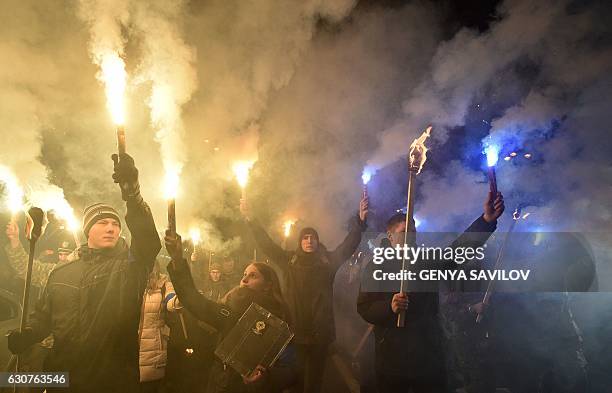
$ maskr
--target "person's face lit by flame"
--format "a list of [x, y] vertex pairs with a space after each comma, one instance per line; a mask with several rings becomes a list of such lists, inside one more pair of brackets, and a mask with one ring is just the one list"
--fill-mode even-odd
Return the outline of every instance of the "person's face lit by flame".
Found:
[[253, 264], [246, 266], [243, 277], [240, 283], [240, 287], [246, 287], [250, 289], [255, 291], [259, 291], [263, 292], [269, 289], [271, 284], [270, 284]]
[[318, 244], [318, 239], [314, 235], [310, 233], [307, 233], [302, 237], [301, 242], [301, 246], [302, 250], [306, 253], [309, 253], [316, 252], [318, 248], [319, 242]]
[[213, 269], [209, 272], [210, 278], [210, 280], [213, 282], [219, 282], [221, 278], [221, 271], [217, 269]]
[[99, 220], [94, 224], [92, 226], [88, 234], [88, 246], [93, 249], [106, 249], [115, 247], [119, 239], [121, 231], [121, 226], [119, 222], [112, 218], [104, 218]]

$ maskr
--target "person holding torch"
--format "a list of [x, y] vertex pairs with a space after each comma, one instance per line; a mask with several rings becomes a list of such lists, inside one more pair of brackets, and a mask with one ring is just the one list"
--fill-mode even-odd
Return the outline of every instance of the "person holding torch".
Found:
[[[379, 282], [372, 283], [372, 273], [376, 266], [384, 266], [391, 269], [402, 265], [402, 261], [388, 260], [381, 265], [367, 264], [357, 302], [357, 311], [365, 321], [374, 325], [374, 333], [376, 338], [375, 357], [375, 368], [378, 393], [393, 393], [403, 391], [412, 391], [416, 393], [443, 393], [447, 391], [445, 359], [442, 330], [439, 321], [439, 292], [431, 289], [427, 291], [410, 291], [405, 285], [403, 289], [396, 288], [392, 293], [388, 286]], [[472, 223], [460, 237], [453, 242], [451, 248], [468, 247], [474, 248], [482, 246], [496, 228], [497, 220], [504, 212], [504, 202], [502, 193], [489, 192], [484, 204], [483, 214]], [[386, 225], [387, 238], [383, 239], [381, 247], [402, 247], [406, 244], [414, 248], [416, 228], [414, 219], [411, 214], [398, 213], [389, 218]], [[457, 265], [453, 262], [431, 261], [427, 260], [424, 267], [417, 260], [413, 269], [427, 268], [433, 263], [444, 269], [456, 269]], [[466, 306], [464, 312], [474, 316], [482, 311], [484, 306], [481, 302]], [[404, 323], [398, 327], [398, 317], [404, 313]], [[450, 288], [449, 298], [452, 302], [454, 288]]]
[[88, 240], [73, 254], [70, 262], [58, 264], [50, 275], [43, 295], [24, 330], [11, 332], [8, 336], [8, 347], [14, 353], [20, 353], [52, 333], [54, 338], [53, 350], [45, 360], [44, 371], [69, 372], [69, 388], [61, 388], [61, 392], [131, 392], [138, 391], [139, 373], [139, 353], [138, 330], [144, 290], [152, 267], [161, 245], [150, 209], [141, 196], [137, 170], [131, 157], [125, 153], [112, 156], [115, 163], [113, 178], [121, 187], [122, 199], [126, 201], [127, 213], [124, 220], [130, 230], [132, 239], [130, 247], [121, 236], [122, 223], [118, 212], [112, 206], [102, 203], [96, 203], [85, 209], [83, 217], [83, 232]]

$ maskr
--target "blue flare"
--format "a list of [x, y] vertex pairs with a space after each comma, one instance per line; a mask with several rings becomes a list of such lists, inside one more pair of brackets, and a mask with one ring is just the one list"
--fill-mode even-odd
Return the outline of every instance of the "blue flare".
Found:
[[487, 165], [490, 167], [495, 166], [498, 160], [499, 156], [499, 149], [497, 146], [493, 145], [489, 145], [485, 147], [484, 155], [485, 154], [486, 154], [487, 160]]
[[372, 174], [371, 169], [367, 168], [364, 168], [362, 175], [362, 180], [364, 185], [367, 185], [370, 180], [372, 176]]

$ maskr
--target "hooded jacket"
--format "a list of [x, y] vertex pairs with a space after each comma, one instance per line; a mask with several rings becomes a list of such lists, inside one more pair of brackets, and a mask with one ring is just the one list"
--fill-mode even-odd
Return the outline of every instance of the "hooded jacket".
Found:
[[55, 339], [54, 346], [45, 363], [45, 371], [69, 371], [70, 385], [69, 391], [76, 392], [101, 391], [113, 392], [136, 391], [139, 379], [138, 360], [139, 350], [138, 335], [139, 319], [144, 291], [150, 271], [161, 245], [149, 207], [142, 198], [128, 200], [126, 222], [132, 237], [131, 247], [121, 238], [113, 249], [90, 249], [84, 244], [70, 256], [70, 262], [60, 264], [51, 272], [42, 298], [31, 315], [28, 325], [32, 330], [34, 341], [39, 341], [52, 332]]
[[305, 253], [301, 247], [301, 239], [298, 239], [298, 245], [296, 251], [288, 251], [275, 244], [258, 222], [250, 221], [249, 226], [258, 245], [270, 259], [274, 263], [282, 270], [285, 278], [285, 286], [284, 291], [295, 332], [294, 342], [298, 344], [329, 344], [335, 340], [335, 328], [333, 306], [333, 284], [336, 273], [340, 267], [354, 252], [361, 240], [361, 235], [367, 225], [356, 216], [351, 220], [349, 233], [338, 247], [332, 251], [328, 251], [321, 243], [314, 253]]

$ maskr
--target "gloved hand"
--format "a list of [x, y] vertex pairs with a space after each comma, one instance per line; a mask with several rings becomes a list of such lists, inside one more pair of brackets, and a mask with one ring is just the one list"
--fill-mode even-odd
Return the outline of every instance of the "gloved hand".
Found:
[[114, 162], [114, 172], [112, 176], [115, 183], [118, 183], [121, 189], [122, 195], [122, 199], [126, 201], [131, 198], [139, 197], [140, 191], [138, 180], [138, 171], [131, 156], [125, 153], [121, 153], [120, 155], [114, 154], [111, 157]]
[[18, 330], [14, 330], [10, 331], [7, 335], [8, 347], [10, 351], [14, 354], [19, 354], [23, 352], [31, 346], [35, 341], [33, 336], [33, 332], [31, 328], [26, 328], [21, 332]]

